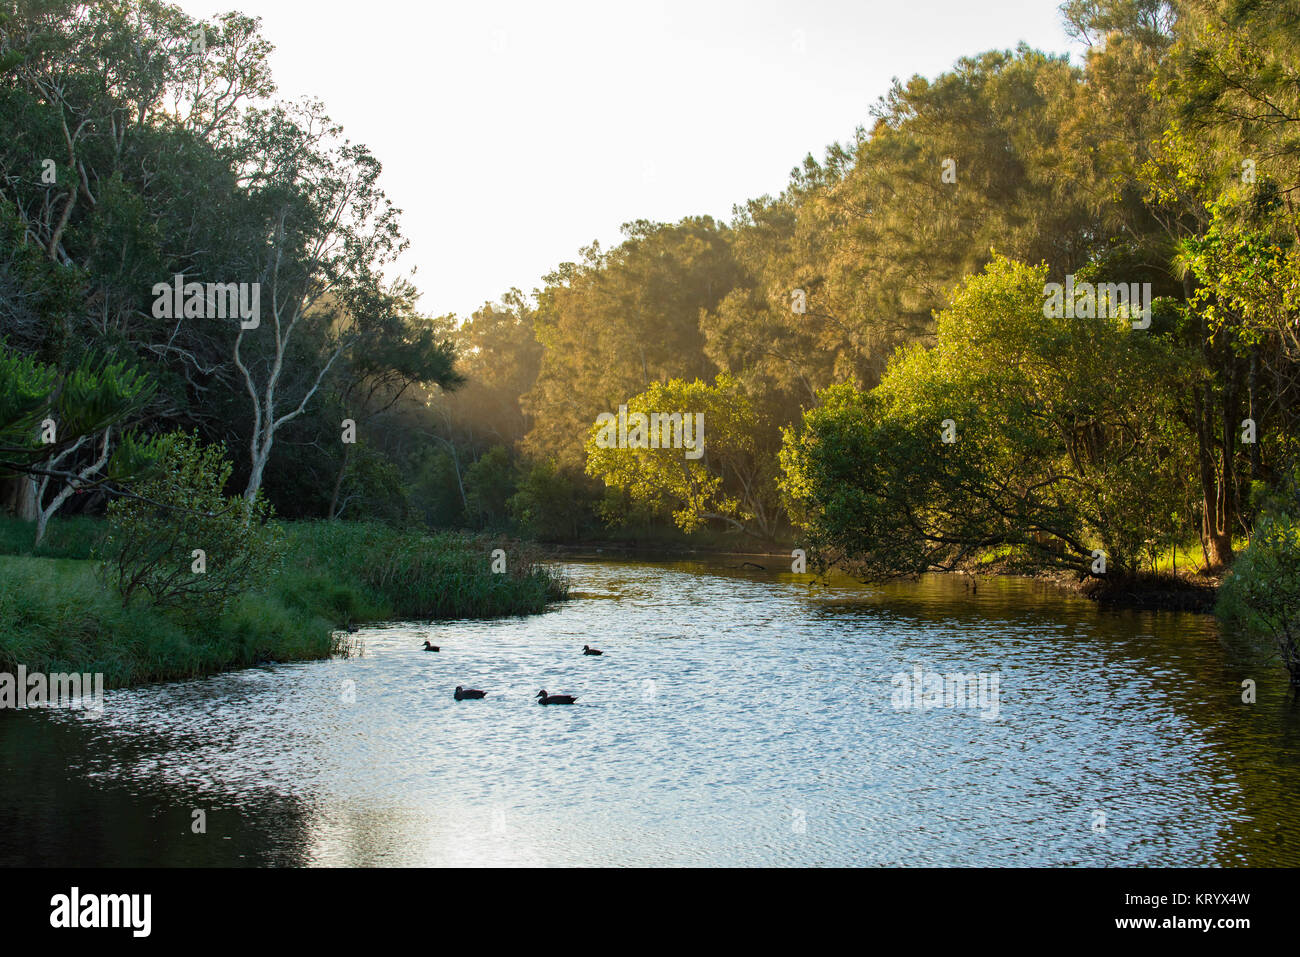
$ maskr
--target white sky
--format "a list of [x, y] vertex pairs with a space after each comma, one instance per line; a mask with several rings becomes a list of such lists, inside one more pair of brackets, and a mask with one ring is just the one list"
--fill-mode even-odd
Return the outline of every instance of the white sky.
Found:
[[730, 220], [733, 204], [784, 188], [790, 171], [809, 151], [820, 159], [828, 143], [849, 138], [894, 76], [936, 75], [962, 56], [1025, 42], [1049, 52], [1080, 52], [1065, 36], [1055, 0], [639, 0], [223, 0], [178, 0], [189, 14], [204, 17], [233, 8], [262, 19], [264, 34], [274, 44], [273, 69], [281, 97], [318, 96], [352, 140], [365, 143], [384, 165], [383, 188], [400, 209], [410, 246], [402, 266], [415, 268], [425, 312], [466, 314], [515, 285], [530, 293], [544, 274], [595, 238], [606, 246], [618, 242], [620, 224], [633, 219], [672, 221], [693, 213]]

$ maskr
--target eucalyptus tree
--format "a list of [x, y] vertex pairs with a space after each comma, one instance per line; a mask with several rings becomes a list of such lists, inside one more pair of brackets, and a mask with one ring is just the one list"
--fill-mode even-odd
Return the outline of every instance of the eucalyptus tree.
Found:
[[259, 284], [262, 313], [255, 324], [240, 321], [230, 343], [230, 355], [249, 400], [249, 475], [244, 494], [250, 503], [260, 487], [279, 430], [302, 414], [346, 351], [378, 340], [386, 327], [385, 311], [392, 297], [382, 272], [406, 247], [398, 227], [398, 212], [377, 184], [382, 166], [365, 147], [342, 139], [342, 129], [329, 120], [318, 101], [250, 108], [241, 115], [242, 131], [232, 150], [246, 197], [238, 230], [246, 239], [246, 256], [239, 264], [241, 281]]
[[463, 387], [438, 401], [447, 411], [456, 440], [477, 448], [499, 443], [517, 447], [532, 425], [520, 402], [536, 383], [541, 363], [542, 348], [534, 333], [536, 309], [520, 290], [516, 288], [504, 294], [499, 302], [485, 303], [451, 332], [458, 354], [458, 368], [468, 380]]
[[[1201, 182], [1211, 220], [1198, 235], [1182, 242], [1180, 262], [1197, 285], [1191, 303], [1204, 318], [1207, 338], [1224, 340], [1234, 346], [1228, 371], [1241, 377], [1245, 413], [1258, 427], [1260, 442], [1250, 443], [1248, 452], [1252, 479], [1267, 471], [1274, 482], [1300, 449], [1300, 339], [1295, 318], [1300, 311], [1300, 209], [1296, 202], [1300, 180], [1300, 2], [1276, 0], [1246, 5], [1215, 0], [1197, 0], [1185, 4], [1162, 81], [1173, 112], [1172, 128], [1188, 143], [1179, 171], [1185, 181]], [[1225, 410], [1232, 425], [1238, 424], [1234, 410]], [[1261, 457], [1261, 447], [1273, 454]]]
[[1069, 155], [1101, 137], [1095, 133], [1081, 140], [1063, 135], [1080, 97], [1082, 74], [1065, 60], [1023, 47], [1013, 51], [993, 51], [960, 60], [953, 69], [932, 80], [918, 76], [895, 84], [873, 109], [873, 125], [858, 130], [851, 144], [832, 146], [822, 163], [807, 159], [780, 200], [754, 202], [741, 212], [734, 246], [747, 275], [708, 326], [710, 347], [729, 373], [742, 374], [742, 366], [761, 368], [809, 404], [813, 393], [831, 383], [850, 381], [867, 388], [876, 382], [896, 347], [931, 332], [934, 314], [960, 279], [979, 270], [997, 252], [1066, 271], [1084, 260], [1098, 217], [1062, 170]]
[[[0, 331], [16, 349], [55, 365], [65, 379], [92, 353], [139, 359], [153, 372], [148, 407], [132, 411], [155, 419], [186, 414], [193, 407], [182, 383], [197, 392], [222, 366], [207, 330], [163, 329], [149, 310], [148, 292], [163, 275], [208, 266], [225, 233], [223, 217], [212, 202], [235, 183], [228, 164], [206, 138], [247, 100], [270, 92], [265, 45], [255, 21], [232, 13], [206, 27], [174, 6], [150, 2], [101, 4], [46, 0], [16, 0], [0, 7], [0, 144], [0, 291]], [[72, 445], [48, 449], [42, 486], [55, 481], [55, 474], [85, 478], [78, 460], [92, 443], [59, 422]], [[68, 485], [47, 504], [28, 495], [17, 504], [20, 514], [44, 519], [67, 498]], [[85, 476], [107, 466], [107, 441], [124, 423], [103, 430]], [[36, 249], [49, 263], [42, 267], [33, 260]], [[19, 493], [38, 487], [22, 481]]]
[[1127, 184], [1109, 225], [1131, 251], [1129, 257], [1154, 269], [1157, 288], [1176, 296], [1184, 309], [1181, 337], [1200, 352], [1203, 369], [1185, 396], [1183, 416], [1195, 440], [1201, 501], [1200, 537], [1209, 565], [1225, 568], [1233, 559], [1233, 536], [1248, 531], [1246, 480], [1276, 479], [1278, 462], [1267, 460], [1285, 449], [1284, 434], [1294, 428], [1295, 373], [1285, 351], [1287, 260], [1296, 225], [1288, 197], [1296, 187], [1295, 77], [1300, 75], [1292, 26], [1300, 15], [1293, 2], [1238, 3], [1218, 0], [1097, 2], [1067, 4], [1072, 22], [1095, 42], [1086, 64], [1090, 84], [1124, 121], [1105, 160], [1112, 168], [1111, 181]]

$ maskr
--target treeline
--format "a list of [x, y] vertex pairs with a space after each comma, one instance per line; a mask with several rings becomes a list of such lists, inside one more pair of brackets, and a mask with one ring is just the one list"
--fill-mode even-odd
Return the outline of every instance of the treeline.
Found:
[[[1296, 313], [1300, 5], [1282, 0], [1159, 2], [1068, 2], [1061, 10], [1069, 31], [1089, 45], [1081, 66], [1025, 47], [966, 58], [941, 77], [896, 83], [852, 141], [805, 160], [781, 195], [749, 201], [727, 225], [695, 216], [674, 224], [634, 222], [614, 250], [592, 246], [554, 271], [533, 297], [487, 308], [457, 332], [462, 355], [491, 354], [492, 432], [520, 462], [524, 477], [546, 462], [553, 502], [606, 523], [672, 516], [680, 527], [737, 528], [766, 539], [792, 536], [868, 578], [958, 566], [992, 550], [1031, 565], [1058, 565], [1083, 574], [1225, 568], [1293, 464], [1297, 440]], [[646, 448], [611, 457], [592, 440], [594, 420], [619, 408], [708, 410], [704, 460], [685, 463], [680, 452]], [[1149, 299], [1116, 309], [1084, 307], [1091, 293], [1121, 285]], [[1054, 319], [1044, 310], [1049, 282], [1082, 297]], [[454, 424], [478, 421], [464, 394], [438, 400]], [[942, 441], [950, 419], [958, 441]]]

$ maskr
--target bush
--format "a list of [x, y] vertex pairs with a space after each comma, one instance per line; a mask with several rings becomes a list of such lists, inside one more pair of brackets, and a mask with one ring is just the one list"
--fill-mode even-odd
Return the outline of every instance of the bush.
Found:
[[411, 458], [410, 469], [414, 475], [408, 494], [414, 511], [423, 518], [426, 525], [437, 528], [460, 527], [465, 521], [464, 503], [462, 499], [456, 461], [447, 450], [424, 447]]
[[520, 480], [518, 490], [508, 503], [511, 515], [524, 532], [544, 541], [563, 541], [577, 539], [587, 512], [583, 502], [583, 491], [571, 478], [563, 473], [551, 462], [543, 462], [535, 465], [524, 473]]
[[1238, 623], [1250, 631], [1273, 639], [1290, 674], [1292, 684], [1300, 689], [1300, 502], [1296, 495], [1300, 478], [1294, 475], [1285, 493], [1267, 503], [1248, 546], [1237, 558], [1220, 591], [1218, 610], [1221, 617]]
[[283, 550], [281, 538], [266, 523], [272, 510], [259, 491], [252, 503], [223, 493], [232, 468], [220, 446], [202, 446], [197, 437], [178, 432], [166, 438], [158, 474], [138, 485], [133, 496], [114, 501], [108, 508], [109, 530], [104, 546], [104, 570], [126, 607], [137, 594], [147, 593], [155, 606], [184, 607], [195, 617], [220, 612], [230, 599], [247, 591], [253, 583], [263, 582], [278, 564]]
[[[519, 543], [454, 533], [426, 534], [397, 531], [376, 523], [300, 522], [287, 527], [290, 557], [279, 588], [286, 602], [330, 610], [339, 620], [483, 618], [540, 613], [553, 601], [566, 599], [569, 586], [561, 573], [542, 564], [536, 552]], [[499, 546], [507, 551], [507, 573], [491, 573], [491, 552]]]
[[409, 515], [409, 505], [399, 469], [381, 453], [363, 444], [357, 444], [349, 457], [337, 507], [333, 517], [340, 518], [346, 511], [351, 520], [377, 520], [398, 523], [406, 521]]

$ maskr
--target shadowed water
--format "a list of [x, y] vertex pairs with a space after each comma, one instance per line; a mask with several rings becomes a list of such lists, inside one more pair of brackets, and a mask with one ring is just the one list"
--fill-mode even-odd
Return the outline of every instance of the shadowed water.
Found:
[[[364, 655], [344, 660], [271, 666], [207, 679], [107, 693], [104, 713], [0, 713], [0, 864], [490, 865], [1300, 865], [1300, 715], [1276, 659], [1197, 614], [1111, 612], [1030, 581], [984, 580], [975, 595], [949, 576], [876, 590], [845, 582], [821, 589], [793, 576], [711, 562], [573, 562], [574, 600], [543, 616], [486, 622], [398, 623], [363, 630]], [[996, 721], [972, 708], [897, 709], [892, 677], [918, 667], [942, 673], [997, 673], [1000, 695]], [[540, 707], [532, 698], [539, 688], [579, 696], [573, 707]], [[456, 684], [488, 690], [484, 701], [453, 701]], [[1241, 682], [1258, 682], [1258, 702], [1243, 704]], [[192, 833], [193, 812], [206, 812], [207, 834]], [[605, 649], [604, 657], [584, 657], [583, 643]], [[426, 637], [443, 652], [419, 651]]]

